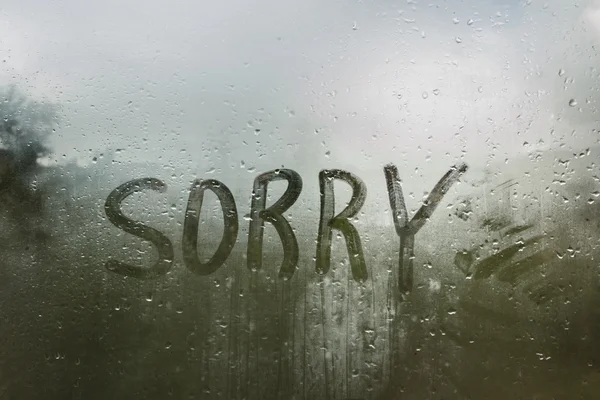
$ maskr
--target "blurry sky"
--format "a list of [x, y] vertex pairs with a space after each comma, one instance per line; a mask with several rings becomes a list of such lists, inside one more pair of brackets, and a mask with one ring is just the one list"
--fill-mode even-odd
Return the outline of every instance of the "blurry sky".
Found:
[[565, 146], [576, 149], [594, 144], [598, 139], [594, 127], [597, 105], [600, 11], [592, 2], [555, 0], [341, 1], [293, 0], [219, 1], [127, 0], [81, 1], [3, 0], [0, 9], [0, 84], [17, 83], [33, 96], [61, 103], [63, 120], [53, 140], [58, 160], [76, 158], [85, 164], [106, 148], [121, 149], [120, 159], [174, 164], [201, 173], [215, 169], [245, 169], [252, 173], [287, 165], [316, 174], [325, 167], [380, 170], [385, 163], [394, 162], [404, 170], [432, 171], [436, 179], [459, 159], [475, 165], [497, 162], [534, 151]]

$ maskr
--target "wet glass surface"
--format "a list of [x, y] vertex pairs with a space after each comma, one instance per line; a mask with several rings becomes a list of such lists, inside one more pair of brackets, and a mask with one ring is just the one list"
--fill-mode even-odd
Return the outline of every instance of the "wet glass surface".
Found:
[[600, 388], [600, 280], [600, 187], [598, 114], [600, 6], [596, 1], [487, 1], [255, 2], [129, 1], [47, 3], [7, 0], [0, 9], [0, 329], [0, 398], [17, 399], [372, 399], [595, 399]]

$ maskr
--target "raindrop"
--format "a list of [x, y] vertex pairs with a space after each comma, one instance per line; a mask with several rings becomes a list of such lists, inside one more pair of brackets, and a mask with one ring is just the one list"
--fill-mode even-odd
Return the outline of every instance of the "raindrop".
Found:
[[462, 39], [459, 37], [455, 37], [456, 44], [457, 43], [462, 43]]
[[473, 19], [469, 19], [467, 22], [467, 26], [468, 24], [469, 26], [473, 24], [474, 22], [474, 20]]
[[573, 107], [577, 106], [578, 103], [577, 102], [575, 99], [570, 99], [568, 104], [569, 104], [570, 107]]
[[433, 94], [437, 96], [438, 94], [439, 96], [440, 90], [438, 89], [434, 89], [433, 92]]
[[565, 70], [561, 68], [560, 70], [559, 68], [558, 74], [559, 76], [563, 76], [565, 74]]
[[425, 90], [422, 94], [422, 98], [425, 99], [429, 98], [428, 97], [428, 94]]

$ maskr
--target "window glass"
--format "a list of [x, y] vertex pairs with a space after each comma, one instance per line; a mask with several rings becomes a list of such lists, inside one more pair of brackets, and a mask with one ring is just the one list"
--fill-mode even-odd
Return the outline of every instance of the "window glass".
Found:
[[360, 1], [140, 1], [63, 1], [3, 0], [0, 19], [0, 397], [10, 399], [401, 399], [593, 399], [600, 388], [599, 233], [600, 182], [598, 132], [600, 4], [594, 0]]

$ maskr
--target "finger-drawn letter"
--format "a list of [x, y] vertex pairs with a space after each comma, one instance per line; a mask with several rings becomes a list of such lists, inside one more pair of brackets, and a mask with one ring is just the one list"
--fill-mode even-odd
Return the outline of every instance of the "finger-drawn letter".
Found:
[[[320, 274], [326, 274], [330, 268], [332, 234], [334, 229], [339, 230], [344, 236], [350, 261], [353, 278], [357, 281], [361, 282], [366, 280], [368, 276], [359, 234], [349, 219], [355, 217], [364, 204], [367, 192], [366, 186], [362, 180], [348, 171], [337, 170], [324, 170], [319, 173], [321, 208], [317, 242], [316, 271]], [[334, 179], [342, 180], [352, 187], [352, 196], [348, 206], [335, 217]]]
[[160, 180], [153, 178], [141, 178], [124, 183], [110, 193], [105, 203], [105, 213], [112, 224], [126, 232], [151, 242], [156, 246], [158, 253], [158, 261], [150, 268], [145, 268], [131, 265], [115, 260], [109, 260], [105, 265], [107, 269], [118, 274], [132, 277], [140, 279], [152, 279], [166, 274], [172, 266], [174, 257], [173, 247], [171, 241], [162, 233], [137, 221], [134, 221], [124, 215], [121, 210], [121, 204], [125, 198], [136, 192], [146, 189], [150, 189], [161, 192], [166, 191], [166, 185]]
[[392, 211], [395, 228], [396, 232], [400, 238], [398, 285], [401, 294], [406, 295], [412, 290], [413, 280], [413, 267], [415, 235], [429, 219], [441, 201], [443, 197], [454, 183], [467, 171], [467, 164], [462, 164], [452, 168], [443, 176], [430, 193], [425, 202], [416, 213], [412, 220], [408, 221], [408, 216], [398, 172], [396, 166], [389, 164], [384, 167], [384, 172], [387, 184], [390, 204]]
[[[289, 223], [283, 215], [297, 200], [302, 190], [302, 179], [298, 173], [289, 169], [281, 169], [267, 172], [257, 176], [253, 184], [247, 254], [247, 263], [249, 270], [259, 270], [262, 265], [262, 258], [264, 225], [265, 221], [270, 222], [276, 228], [283, 247], [283, 261], [278, 275], [285, 280], [291, 278], [295, 271], [297, 266], [299, 254], [297, 239]], [[268, 183], [276, 180], [288, 180], [288, 186], [283, 195], [270, 207], [266, 208], [267, 189]]]
[[[226, 260], [230, 254], [234, 246], [237, 239], [238, 229], [238, 215], [233, 195], [226, 185], [216, 180], [210, 179], [208, 180], [196, 180], [192, 185], [188, 200], [184, 223], [182, 242], [183, 256], [186, 267], [194, 273], [198, 275], [208, 275], [216, 271]], [[221, 241], [215, 253], [207, 263], [202, 263], [199, 258], [197, 245], [199, 221], [205, 190], [210, 190], [218, 197], [222, 210], [224, 222], [224, 229]]]

